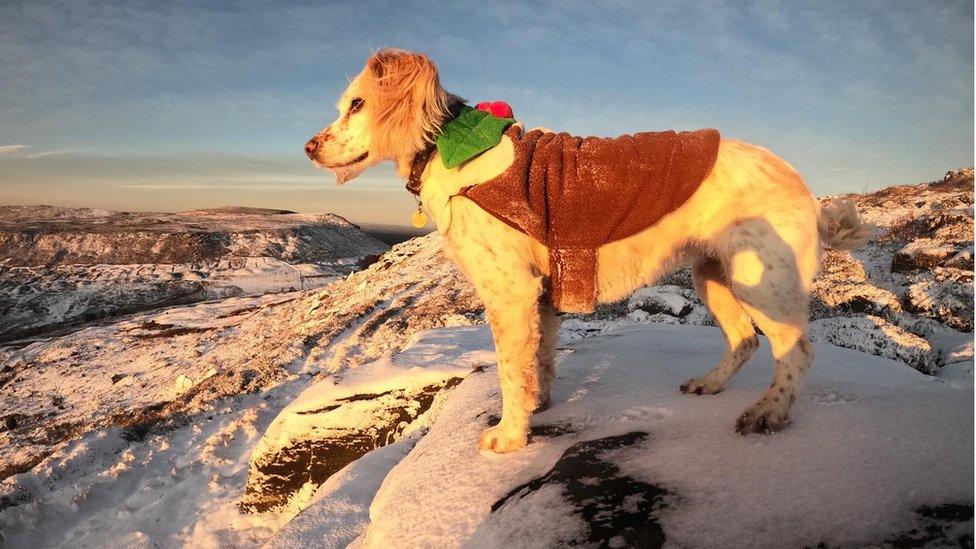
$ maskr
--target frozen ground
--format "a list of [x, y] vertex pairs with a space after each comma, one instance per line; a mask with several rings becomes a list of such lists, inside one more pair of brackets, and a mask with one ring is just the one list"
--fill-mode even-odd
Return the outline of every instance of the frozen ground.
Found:
[[[136, 435], [123, 429], [100, 429], [58, 449], [32, 471], [7, 479], [8, 499], [0, 518], [6, 546], [252, 546], [267, 541], [270, 546], [341, 546], [355, 539], [358, 546], [550, 546], [561, 543], [607, 543], [664, 540], [675, 546], [816, 546], [848, 546], [928, 536], [949, 542], [972, 534], [973, 436], [972, 371], [948, 384], [897, 362], [823, 344], [790, 428], [774, 436], [741, 437], [731, 432], [734, 419], [767, 385], [772, 366], [766, 345], [723, 394], [704, 397], [679, 394], [677, 384], [711, 366], [722, 352], [721, 334], [711, 327], [647, 325], [627, 327], [564, 344], [551, 408], [535, 417], [532, 441], [522, 453], [500, 456], [475, 450], [479, 432], [497, 417], [500, 405], [492, 361], [490, 337], [486, 327], [445, 328], [424, 333], [393, 362], [383, 359], [362, 366], [326, 391], [315, 385], [299, 398], [306, 381], [298, 374], [268, 390], [241, 395], [162, 429]], [[297, 397], [296, 403], [337, 402], [337, 395], [374, 395], [428, 382], [445, 374], [466, 376], [465, 380], [403, 429], [400, 439], [351, 463], [319, 487], [307, 486], [302, 501], [263, 513], [241, 513], [249, 457], [279, 409]], [[349, 420], [314, 424], [326, 430]], [[312, 434], [300, 428], [291, 432], [293, 439]]]
[[[564, 351], [553, 392], [553, 407], [533, 417], [534, 437], [525, 451], [514, 455], [494, 455], [476, 450], [479, 434], [499, 412], [498, 386], [491, 372], [469, 375], [448, 401], [431, 430], [387, 476], [371, 504], [367, 529], [354, 545], [367, 547], [412, 546], [493, 546], [547, 547], [590, 543], [632, 547], [663, 540], [674, 546], [849, 546], [897, 540], [921, 524], [918, 510], [956, 505], [968, 508], [968, 522], [951, 526], [953, 533], [972, 535], [973, 435], [972, 386], [953, 387], [894, 362], [822, 344], [817, 346], [818, 366], [812, 371], [790, 429], [776, 436], [742, 437], [731, 432], [734, 419], [767, 386], [772, 367], [767, 345], [723, 394], [701, 397], [682, 395], [675, 389], [681, 382], [711, 366], [722, 354], [721, 336], [714, 328], [658, 326], [630, 327], [572, 344]], [[328, 513], [328, 497], [319, 501]], [[305, 514], [315, 516], [315, 505]]]
[[41, 338], [28, 345], [0, 347], [0, 479], [31, 468], [55, 450], [93, 430], [117, 428], [138, 432], [169, 429], [170, 425], [221, 405], [222, 400], [269, 389], [298, 374], [303, 384], [330, 376], [400, 350], [418, 331], [443, 326], [469, 325], [481, 321], [480, 303], [458, 273], [443, 257], [433, 236], [400, 245], [367, 268], [317, 290], [235, 298], [131, 316], [122, 321], [93, 326], [67, 334]]

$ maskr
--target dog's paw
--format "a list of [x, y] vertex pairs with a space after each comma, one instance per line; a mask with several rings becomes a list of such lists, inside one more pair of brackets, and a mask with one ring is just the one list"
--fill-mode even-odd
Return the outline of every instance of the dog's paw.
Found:
[[480, 449], [492, 451], [498, 453], [506, 453], [518, 450], [527, 445], [527, 433], [523, 430], [507, 428], [497, 425], [484, 431], [479, 444]]
[[706, 377], [704, 378], [692, 378], [680, 385], [681, 392], [686, 394], [707, 395], [715, 394], [721, 391], [724, 387], [719, 383]]
[[790, 423], [788, 411], [780, 402], [776, 402], [771, 399], [764, 397], [744, 412], [737, 420], [735, 430], [738, 434], [745, 435], [755, 433], [768, 434], [782, 429]]

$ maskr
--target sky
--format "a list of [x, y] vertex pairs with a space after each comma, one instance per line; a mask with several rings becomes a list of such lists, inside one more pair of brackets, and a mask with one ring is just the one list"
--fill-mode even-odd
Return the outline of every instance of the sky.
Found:
[[306, 140], [334, 119], [336, 99], [373, 50], [388, 46], [426, 52], [438, 66], [444, 88], [472, 101], [505, 100], [527, 127], [543, 126], [580, 135], [614, 135], [644, 131], [714, 127], [726, 136], [766, 146], [797, 168], [817, 195], [867, 191], [894, 184], [939, 180], [948, 170], [973, 164], [973, 5], [971, 1], [835, 1], [801, 2], [664, 0], [655, 2], [185, 2], [0, 1], [0, 204], [46, 204], [128, 210], [172, 211], [226, 205], [260, 206], [307, 212], [333, 212], [365, 225], [406, 225], [415, 203], [386, 162], [339, 189], [330, 173], [314, 169], [301, 150]]

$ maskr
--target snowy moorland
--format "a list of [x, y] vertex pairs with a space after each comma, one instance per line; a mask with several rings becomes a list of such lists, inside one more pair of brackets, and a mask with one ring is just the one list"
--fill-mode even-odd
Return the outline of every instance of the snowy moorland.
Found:
[[735, 436], [732, 422], [767, 384], [772, 367], [767, 343], [722, 394], [711, 396], [683, 395], [678, 384], [709, 369], [722, 353], [723, 340], [682, 272], [588, 317], [564, 317], [552, 407], [534, 416], [530, 445], [517, 454], [497, 455], [476, 450], [477, 435], [501, 413], [491, 340], [476, 294], [439, 250], [437, 234], [398, 245], [367, 267], [313, 290], [235, 297], [141, 313], [0, 349], [0, 544], [11, 547], [336, 546], [759, 546], [972, 545], [973, 523], [973, 211], [972, 169], [951, 173], [940, 183], [890, 188], [854, 198], [861, 215], [879, 227], [876, 239], [854, 254], [829, 252], [811, 304], [817, 357], [788, 429], [773, 436]]
[[337, 215], [299, 214], [284, 211], [252, 208], [224, 208], [176, 213], [138, 213], [39, 206], [1, 206], [0, 211], [0, 342], [69, 325], [167, 306], [237, 296], [316, 288], [356, 269], [366, 257], [381, 253], [389, 248]]

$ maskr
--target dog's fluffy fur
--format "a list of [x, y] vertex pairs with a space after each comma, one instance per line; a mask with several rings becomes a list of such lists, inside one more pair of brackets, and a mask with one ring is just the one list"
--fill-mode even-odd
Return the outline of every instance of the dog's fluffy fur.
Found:
[[[806, 337], [809, 290], [821, 263], [822, 245], [851, 250], [865, 242], [871, 233], [848, 202], [822, 208], [794, 169], [765, 148], [723, 138], [713, 170], [689, 201], [649, 229], [598, 249], [597, 289], [599, 302], [616, 302], [676, 267], [691, 265], [696, 290], [725, 334], [726, 354], [709, 373], [681, 384], [680, 391], [698, 395], [717, 394], [758, 348], [757, 325], [770, 341], [776, 366], [771, 385], [738, 419], [734, 429], [743, 434], [775, 431], [786, 425], [802, 379], [813, 360], [813, 348]], [[506, 136], [499, 145], [457, 169], [446, 170], [436, 154], [423, 172], [421, 198], [443, 238], [444, 247], [474, 285], [485, 304], [496, 345], [502, 400], [502, 421], [484, 433], [480, 447], [498, 452], [514, 451], [526, 445], [530, 414], [548, 404], [549, 388], [555, 374], [555, 352], [559, 319], [544, 298], [549, 266], [547, 251], [539, 242], [515, 230], [456, 193], [463, 187], [485, 181], [503, 172], [513, 160], [512, 143]], [[318, 146], [309, 155], [317, 165], [334, 170], [340, 184], [381, 160], [393, 160], [401, 177], [408, 176], [414, 156], [429, 144], [457, 98], [442, 89], [435, 66], [425, 55], [397, 50], [383, 50], [373, 55], [339, 100], [340, 117], [312, 139]]]

